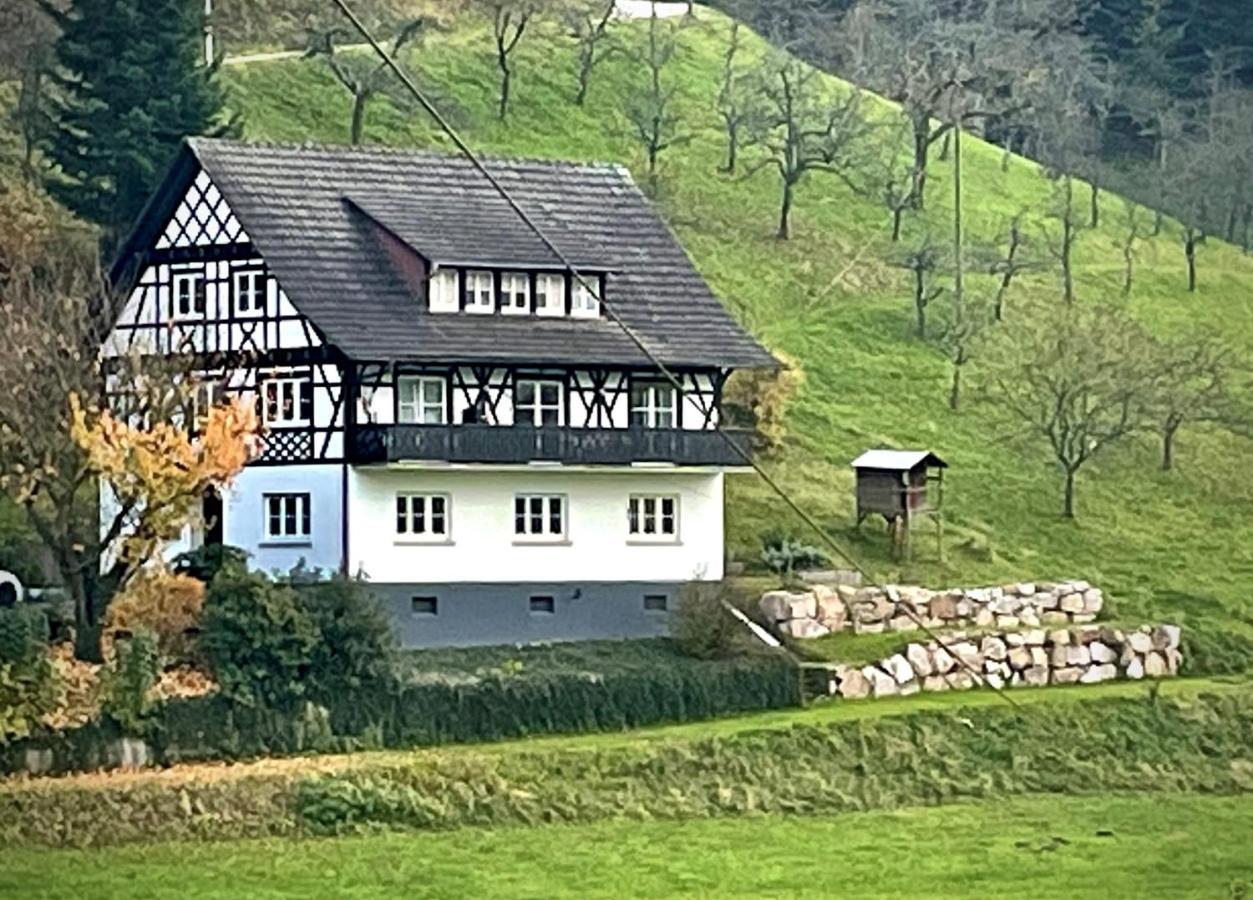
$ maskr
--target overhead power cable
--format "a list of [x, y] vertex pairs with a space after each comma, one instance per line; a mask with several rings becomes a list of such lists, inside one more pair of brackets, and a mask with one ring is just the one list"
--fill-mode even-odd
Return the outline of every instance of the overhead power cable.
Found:
[[[599, 302], [600, 306], [665, 380], [682, 396], [683, 386], [680, 380], [604, 297], [595, 285], [581, 274], [562, 251], [484, 163], [395, 59], [375, 38], [344, 0], [331, 0], [408, 92], [431, 117], [437, 125], [512, 210], [559, 261], [570, 277]], [[720, 422], [714, 421], [714, 430], [743, 464], [753, 470], [779, 499], [811, 529], [828, 549], [851, 568], [862, 580], [875, 586], [891, 599], [896, 597], [896, 591], [888, 585], [880, 583], [809, 513], [722, 427]], [[994, 684], [933, 630], [907, 603], [898, 603], [899, 607], [921, 632], [943, 649], [979, 683], [988, 685], [1011, 706], [1018, 705], [1002, 687]]]

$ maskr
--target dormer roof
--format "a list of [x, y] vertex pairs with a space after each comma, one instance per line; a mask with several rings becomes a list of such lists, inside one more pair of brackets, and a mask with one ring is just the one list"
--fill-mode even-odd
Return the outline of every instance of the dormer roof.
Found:
[[[560, 264], [464, 156], [355, 147], [259, 144], [193, 137], [187, 144], [117, 257], [112, 274], [118, 281], [153, 244], [185, 188], [202, 168], [209, 175], [293, 304], [342, 352], [358, 360], [464, 361], [645, 366], [649, 362], [618, 325], [609, 320], [435, 314], [416, 300], [413, 285], [378, 238], [380, 226], [431, 264], [532, 268], [556, 267]], [[733, 368], [775, 365], [774, 359], [733, 320], [696, 271], [685, 251], [622, 166], [615, 165], [487, 158], [485, 164], [578, 268], [605, 273], [605, 296], [626, 323], [668, 364]]]

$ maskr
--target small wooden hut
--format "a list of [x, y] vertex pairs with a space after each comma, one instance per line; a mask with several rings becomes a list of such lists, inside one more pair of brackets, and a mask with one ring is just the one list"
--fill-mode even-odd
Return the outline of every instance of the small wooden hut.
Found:
[[937, 524], [937, 540], [942, 552], [942, 522], [943, 472], [947, 465], [939, 456], [927, 450], [902, 450], [874, 449], [867, 451], [852, 462], [856, 475], [857, 521], [858, 526], [870, 515], [879, 515], [884, 517], [899, 549], [908, 555], [910, 533], [915, 522], [921, 516], [930, 516]]

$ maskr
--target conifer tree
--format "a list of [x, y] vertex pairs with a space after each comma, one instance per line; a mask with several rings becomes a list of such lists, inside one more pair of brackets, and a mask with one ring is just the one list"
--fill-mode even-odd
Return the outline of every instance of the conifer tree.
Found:
[[58, 96], [54, 106], [55, 129], [48, 141], [47, 154], [56, 167], [49, 175], [49, 188], [55, 197], [80, 216], [101, 226], [107, 250], [126, 234], [184, 136], [223, 132], [222, 95], [215, 78], [215, 69], [203, 63], [201, 5], [193, 0], [74, 0], [64, 12], [44, 1], [44, 7], [63, 31], [56, 47]]

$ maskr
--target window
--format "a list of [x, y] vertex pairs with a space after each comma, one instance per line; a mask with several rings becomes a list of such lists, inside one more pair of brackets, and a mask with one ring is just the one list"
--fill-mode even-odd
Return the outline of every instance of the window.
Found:
[[264, 313], [266, 304], [266, 281], [265, 272], [258, 270], [243, 270], [234, 273], [234, 287], [235, 311], [237, 315], [258, 315]]
[[529, 597], [529, 610], [531, 614], [550, 615], [555, 614], [555, 597], [546, 595], [537, 595]]
[[449, 534], [449, 497], [445, 494], [419, 494], [401, 493], [396, 496], [396, 532], [399, 537], [406, 538], [437, 540], [446, 540]]
[[308, 378], [273, 378], [261, 383], [262, 409], [262, 418], [265, 425], [273, 427], [287, 427], [308, 425], [312, 419], [312, 384]]
[[177, 272], [173, 277], [172, 318], [202, 318], [206, 312], [206, 286], [203, 272]]
[[457, 312], [460, 308], [459, 279], [457, 270], [437, 270], [430, 276], [428, 302], [431, 312]]
[[632, 383], [630, 421], [632, 426], [647, 428], [676, 428], [675, 392], [672, 385], [664, 383], [644, 383]]
[[628, 507], [628, 531], [631, 538], [640, 540], [674, 541], [678, 536], [678, 497], [673, 495], [634, 495], [629, 498]]
[[445, 398], [446, 392], [446, 380], [439, 376], [404, 377], [399, 380], [398, 393], [398, 421], [402, 423], [425, 424], [443, 424], [447, 423]]
[[515, 404], [515, 424], [541, 426], [563, 424], [562, 384], [557, 381], [529, 380], [519, 380], [517, 384]]
[[466, 273], [466, 291], [465, 308], [467, 312], [482, 313], [493, 313], [495, 308], [495, 281], [493, 273], [486, 271], [471, 271]]
[[264, 494], [265, 526], [265, 536], [267, 540], [286, 541], [298, 541], [308, 539], [311, 534], [311, 502], [309, 493]]
[[226, 402], [230, 399], [223, 383], [219, 381], [198, 381], [192, 400], [192, 416], [194, 429], [198, 432], [202, 430], [206, 424], [209, 412], [216, 406]]
[[564, 538], [566, 533], [565, 510], [565, 497], [561, 495], [516, 495], [515, 500], [515, 535], [526, 538], [551, 540]]
[[501, 312], [508, 314], [528, 314], [530, 310], [530, 277], [527, 273], [508, 272], [501, 275]]
[[535, 311], [537, 315], [560, 316], [565, 315], [566, 283], [565, 276], [560, 274], [541, 274], [536, 277], [535, 294]]
[[589, 286], [595, 289], [596, 293], [592, 293], [575, 279], [572, 284], [572, 294], [571, 315], [577, 317], [598, 317], [600, 312], [600, 303], [598, 297], [602, 289], [600, 280], [594, 276], [583, 276]]
[[411, 610], [414, 615], [423, 616], [436, 616], [438, 613], [438, 598], [435, 596], [415, 596], [411, 598]]
[[649, 594], [643, 596], [643, 608], [645, 612], [666, 612], [668, 609], [668, 596], [663, 594]]

